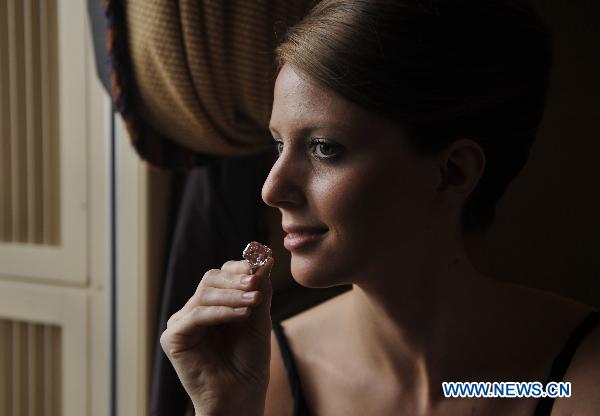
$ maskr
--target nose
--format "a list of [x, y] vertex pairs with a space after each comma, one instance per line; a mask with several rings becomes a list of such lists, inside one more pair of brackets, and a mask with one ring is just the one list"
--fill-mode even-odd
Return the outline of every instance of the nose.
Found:
[[262, 187], [261, 196], [263, 200], [267, 205], [278, 208], [288, 208], [301, 205], [305, 202], [304, 183], [302, 169], [292, 158], [286, 157], [282, 154], [276, 161]]

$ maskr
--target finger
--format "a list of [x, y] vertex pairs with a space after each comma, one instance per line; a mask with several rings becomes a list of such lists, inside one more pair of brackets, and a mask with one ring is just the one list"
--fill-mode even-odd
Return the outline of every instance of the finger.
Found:
[[204, 328], [211, 326], [246, 320], [245, 319], [252, 313], [249, 307], [239, 308], [231, 308], [224, 306], [195, 307], [187, 313], [162, 333], [160, 339], [160, 344], [167, 355], [172, 356], [176, 354], [179, 350], [184, 351], [200, 337]]
[[247, 291], [231, 289], [222, 289], [203, 286], [187, 301], [183, 308], [170, 319], [170, 324], [180, 319], [191, 310], [198, 307], [207, 306], [247, 307], [255, 307], [261, 303], [265, 296], [258, 291]]
[[209, 287], [228, 289], [237, 289], [250, 290], [254, 288], [254, 283], [258, 280], [256, 276], [249, 274], [226, 271], [221, 270], [217, 273], [205, 274], [196, 291], [203, 285]]
[[258, 305], [262, 299], [262, 294], [258, 291], [247, 291], [231, 289], [224, 289], [209, 287], [205, 287], [194, 295], [191, 299], [190, 305], [187, 307], [206, 306], [221, 306], [238, 307]]
[[[260, 293], [254, 293], [259, 287], [259, 278], [255, 275], [233, 275], [219, 271], [219, 273], [214, 273], [208, 274], [198, 286], [194, 295], [188, 299], [185, 305], [171, 316], [167, 322], [167, 327], [175, 321], [179, 320], [183, 314], [187, 313], [191, 309], [198, 306], [207, 305], [219, 306], [218, 298], [210, 297], [203, 301], [203, 296], [210, 295], [210, 289], [224, 289], [233, 290], [237, 292], [244, 302], [242, 306], [246, 304], [250, 306], [257, 305], [262, 301], [263, 295]], [[228, 306], [236, 306], [230, 301], [221, 304]], [[230, 300], [235, 299], [237, 295], [229, 293]], [[244, 293], [250, 293], [249, 296], [244, 297]]]
[[166, 327], [169, 328], [172, 324], [180, 319], [186, 311], [185, 311], [182, 309], [176, 312], [168, 319]]
[[221, 270], [227, 271], [232, 273], [245, 274], [252, 274], [252, 271], [248, 261], [244, 260], [237, 261], [231, 260], [223, 264]]
[[261, 266], [256, 270], [254, 274], [257, 276], [260, 281], [262, 286], [263, 281], [271, 279], [270, 278], [270, 274], [274, 263], [274, 259], [273, 257], [269, 257], [265, 263], [265, 264]]
[[190, 302], [191, 298], [190, 298], [182, 308], [169, 317], [166, 327], [169, 328], [175, 322], [182, 318], [187, 313], [195, 306]]
[[194, 308], [189, 311], [170, 328], [167, 330], [174, 335], [191, 335], [196, 328], [211, 326], [242, 320], [246, 318], [251, 312], [250, 307], [234, 308], [223, 306], [203, 306]]
[[263, 298], [261, 301], [260, 305], [253, 308], [253, 315], [249, 318], [248, 324], [254, 324], [257, 328], [261, 327], [261, 330], [267, 331], [270, 320], [270, 313], [272, 293], [272, 284], [270, 278], [270, 273], [274, 263], [274, 258], [269, 258], [265, 265], [262, 266], [255, 272], [259, 280], [258, 289], [260, 291]]

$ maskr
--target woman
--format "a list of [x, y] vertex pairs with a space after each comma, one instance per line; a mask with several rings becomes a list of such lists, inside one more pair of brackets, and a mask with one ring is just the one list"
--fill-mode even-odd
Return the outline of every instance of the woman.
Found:
[[[278, 51], [279, 70], [275, 85], [271, 129], [279, 155], [262, 189], [263, 202], [281, 211], [285, 247], [292, 252], [291, 275], [303, 286], [318, 288], [351, 283], [353, 289], [281, 323], [270, 322], [271, 285], [268, 278], [273, 259], [253, 274], [246, 261], [231, 261], [205, 274], [195, 295], [171, 318], [160, 340], [193, 402], [197, 415], [528, 415], [600, 415], [600, 318], [590, 307], [565, 298], [494, 280], [478, 271], [470, 258], [493, 219], [495, 205], [525, 162], [543, 111], [551, 55], [547, 31], [529, 9], [509, 0], [418, 1], [414, 0], [327, 0], [319, 3], [303, 21], [289, 31]], [[572, 398], [542, 399], [446, 398], [441, 383], [451, 381], [551, 381], [571, 381]]]

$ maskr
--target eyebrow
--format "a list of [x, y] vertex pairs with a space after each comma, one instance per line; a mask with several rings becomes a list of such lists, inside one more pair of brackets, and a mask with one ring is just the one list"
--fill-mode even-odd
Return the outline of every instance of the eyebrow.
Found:
[[[302, 128], [298, 130], [297, 134], [302, 135], [308, 135], [312, 132], [316, 130], [328, 129], [329, 130], [340, 130], [346, 132], [350, 132], [353, 130], [347, 126], [343, 125], [331, 125], [327, 126], [319, 125], [315, 125], [311, 126], [307, 126]], [[276, 133], [277, 135], [282, 136], [273, 125], [269, 125], [269, 129], [272, 133]], [[347, 134], [349, 133], [344, 133]]]

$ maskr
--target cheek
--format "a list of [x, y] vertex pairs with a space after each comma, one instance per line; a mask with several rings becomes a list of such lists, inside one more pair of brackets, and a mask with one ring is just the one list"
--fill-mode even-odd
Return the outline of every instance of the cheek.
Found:
[[339, 232], [339, 239], [357, 239], [371, 243], [375, 241], [389, 243], [399, 243], [394, 240], [399, 235], [416, 235], [427, 219], [427, 197], [426, 186], [420, 178], [418, 172], [409, 168], [401, 169], [394, 165], [386, 167], [382, 166], [370, 166], [363, 169], [355, 169], [338, 176], [335, 180], [324, 181], [319, 190], [323, 219]]
[[324, 221], [330, 223], [332, 227], [337, 228], [343, 224], [345, 225], [366, 210], [372, 208], [371, 203], [374, 193], [371, 187], [375, 181], [362, 173], [365, 171], [354, 168], [352, 169], [339, 170], [327, 175], [323, 175], [315, 188], [316, 201], [318, 205], [318, 209]]

